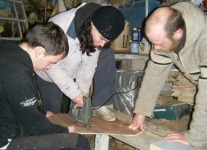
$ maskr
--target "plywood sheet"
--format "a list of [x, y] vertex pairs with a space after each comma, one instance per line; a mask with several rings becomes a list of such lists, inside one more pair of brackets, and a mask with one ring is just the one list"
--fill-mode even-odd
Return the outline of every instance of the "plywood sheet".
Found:
[[126, 123], [121, 121], [109, 122], [103, 120], [96, 117], [92, 117], [90, 121], [88, 126], [78, 123], [74, 120], [67, 114], [65, 114], [59, 113], [61, 114], [56, 114], [49, 118], [48, 119], [53, 123], [59, 125], [61, 125], [66, 127], [71, 126], [75, 126], [76, 130], [75, 132], [83, 134], [97, 134], [116, 135], [127, 135], [132, 136], [137, 134], [141, 132], [142, 131], [138, 129], [133, 131], [133, 130], [128, 129], [129, 124]]
[[156, 141], [163, 139], [163, 138], [159, 136], [146, 131], [144, 131], [134, 136], [130, 136], [118, 135], [113, 135], [111, 136], [130, 145], [134, 147], [135, 148], [142, 150], [149, 150], [149, 148], [150, 144]]

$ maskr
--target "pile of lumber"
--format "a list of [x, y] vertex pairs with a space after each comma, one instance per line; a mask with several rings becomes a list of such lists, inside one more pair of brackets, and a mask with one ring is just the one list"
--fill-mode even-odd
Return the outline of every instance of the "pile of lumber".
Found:
[[169, 76], [168, 78], [168, 82], [172, 82], [172, 87], [171, 92], [172, 90], [171, 96], [176, 97], [178, 101], [180, 101], [185, 102], [190, 104], [194, 104], [194, 98], [196, 91], [196, 86], [187, 79], [181, 74], [180, 73], [177, 75]]

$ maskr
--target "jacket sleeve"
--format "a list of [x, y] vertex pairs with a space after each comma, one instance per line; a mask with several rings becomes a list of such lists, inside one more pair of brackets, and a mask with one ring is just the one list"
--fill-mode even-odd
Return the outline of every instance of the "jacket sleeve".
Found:
[[[15, 78], [6, 83], [5, 88], [6, 94], [8, 99], [8, 103], [10, 104], [12, 112], [14, 112], [15, 118], [18, 123], [23, 127], [25, 133], [29, 134], [38, 135], [42, 134], [63, 133], [68, 133], [68, 128], [61, 126], [52, 124], [46, 117], [43, 113], [39, 112], [38, 108], [37, 95], [37, 91], [35, 86], [33, 77], [31, 76], [22, 75], [21, 77]], [[14, 86], [18, 84], [18, 87]]]
[[[76, 81], [68, 74], [64, 67], [66, 67], [65, 64], [64, 66], [60, 60], [57, 64], [54, 64], [50, 70], [39, 71], [39, 74], [41, 74], [41, 72], [45, 72], [48, 76], [59, 88], [63, 93], [71, 99], [73, 100], [75, 98], [82, 92], [83, 92], [87, 94], [89, 93], [89, 88], [90, 88], [93, 77], [97, 64], [98, 58], [100, 51], [98, 50], [95, 51], [97, 52], [92, 53], [91, 56], [87, 56], [86, 54], [83, 55], [81, 59], [82, 59], [78, 66], [76, 74]], [[70, 58], [66, 58], [64, 59], [68, 59]], [[71, 56], [66, 56], [69, 57]]]
[[44, 70], [49, 77], [59, 88], [66, 96], [73, 100], [73, 99], [79, 95], [82, 91], [79, 85], [75, 82], [73, 78], [69, 76], [69, 75], [66, 71], [64, 67], [61, 65], [61, 61], [60, 60], [57, 64], [53, 65], [51, 69], [49, 70]]
[[141, 114], [149, 117], [153, 117], [153, 111], [156, 104], [156, 102], [165, 83], [171, 68], [173, 64], [170, 58], [166, 56], [164, 56], [152, 50], [150, 54], [151, 56], [146, 68], [144, 76], [140, 87], [135, 105], [134, 112], [135, 113]]
[[198, 81], [198, 91], [195, 98], [195, 104], [194, 108], [193, 115], [190, 125], [190, 129], [188, 131], [185, 135], [188, 142], [192, 145], [196, 147], [207, 147], [207, 125], [206, 127], [207, 121], [206, 117], [207, 115], [207, 108], [206, 110], [207, 102], [207, 91], [206, 93], [207, 85], [207, 76], [205, 76], [205, 79], [200, 78]]
[[92, 56], [86, 56], [86, 54], [83, 55], [82, 59], [77, 71], [76, 81], [79, 86], [84, 93], [89, 94], [89, 89], [91, 85], [92, 81], [95, 71], [95, 70], [97, 66], [98, 58], [100, 53], [100, 49], [99, 51], [97, 48], [95, 52], [90, 54]]
[[[206, 48], [204, 48], [202, 53], [201, 51], [200, 55], [201, 61], [199, 65], [200, 69], [200, 74], [201, 74], [198, 80], [197, 90], [198, 88], [198, 90], [195, 97], [195, 104], [192, 119], [190, 124], [190, 128], [186, 134], [185, 135], [188, 142], [195, 147], [207, 147], [207, 116], [206, 118], [207, 114], [207, 57]], [[203, 42], [204, 44], [206, 43], [204, 42]]]

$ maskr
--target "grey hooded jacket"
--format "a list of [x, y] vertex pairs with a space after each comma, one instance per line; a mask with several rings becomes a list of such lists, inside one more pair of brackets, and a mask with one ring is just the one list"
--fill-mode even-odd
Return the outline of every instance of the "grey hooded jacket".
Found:
[[[87, 95], [89, 93], [89, 89], [91, 85], [93, 77], [95, 72], [95, 68], [97, 67], [97, 63], [100, 51], [100, 50], [96, 49], [95, 53], [90, 53], [91, 56], [87, 56], [86, 52], [83, 55], [81, 50], [80, 52], [80, 42], [75, 32], [74, 21], [73, 23], [77, 10], [78, 10], [86, 5], [86, 3], [82, 3], [79, 7], [70, 9], [70, 10], [61, 13], [56, 15], [49, 19], [49, 21], [51, 21], [59, 25], [67, 35], [69, 45], [69, 52], [66, 58], [65, 58], [61, 60], [56, 64], [54, 64], [50, 70], [45, 70], [37, 71], [38, 76], [42, 78], [42, 79], [46, 81], [55, 83], [63, 93], [71, 99], [73, 99], [77, 97], [81, 92], [83, 92]], [[67, 33], [69, 28], [71, 28], [71, 35], [70, 37]], [[85, 18], [86, 20], [86, 15], [82, 15], [82, 20], [83, 22]], [[76, 79], [76, 82], [73, 80]], [[87, 14], [86, 11], [85, 14]]]
[[199, 147], [207, 147], [207, 18], [199, 8], [193, 4], [188, 2], [181, 2], [171, 6], [181, 12], [186, 25], [186, 39], [185, 43], [183, 47], [177, 55], [175, 52], [169, 53], [159, 52], [151, 49], [150, 56], [151, 56], [146, 68], [145, 73], [135, 106], [134, 113], [142, 114], [149, 117], [153, 117], [153, 112], [156, 102], [161, 91], [165, 83], [169, 73], [173, 64], [176, 65], [183, 75], [196, 85], [197, 85], [198, 91], [195, 98], [195, 109], [193, 113], [193, 117], [190, 124], [190, 128], [185, 135], [186, 139], [192, 146]]

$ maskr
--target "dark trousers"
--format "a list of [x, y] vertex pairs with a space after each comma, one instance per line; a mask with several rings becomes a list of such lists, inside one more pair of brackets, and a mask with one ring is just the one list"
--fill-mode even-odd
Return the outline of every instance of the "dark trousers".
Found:
[[94, 80], [94, 87], [92, 97], [92, 106], [95, 107], [100, 107], [104, 105], [105, 105], [113, 104], [113, 99], [112, 95], [114, 94], [114, 86], [116, 74], [115, 60], [114, 56], [114, 52], [112, 49], [108, 49], [106, 50], [102, 50], [99, 56], [96, 70], [95, 72], [93, 82]]
[[[93, 107], [99, 107], [105, 105], [112, 104], [113, 102], [113, 98], [110, 99], [114, 92], [114, 85], [116, 72], [115, 63], [114, 52], [111, 48], [106, 50], [102, 50], [99, 56], [99, 57], [96, 70], [94, 76], [94, 89], [92, 97], [92, 103]], [[41, 96], [43, 103], [43, 108], [47, 111], [51, 111], [55, 113], [59, 113], [61, 109], [62, 100], [63, 94], [61, 91], [54, 83], [45, 81], [39, 77], [37, 76], [37, 80]]]
[[74, 133], [60, 133], [56, 134], [51, 134], [39, 136], [24, 136], [19, 138], [15, 140], [12, 140], [7, 149], [8, 150], [90, 150], [90, 146], [86, 138], [82, 135]]

